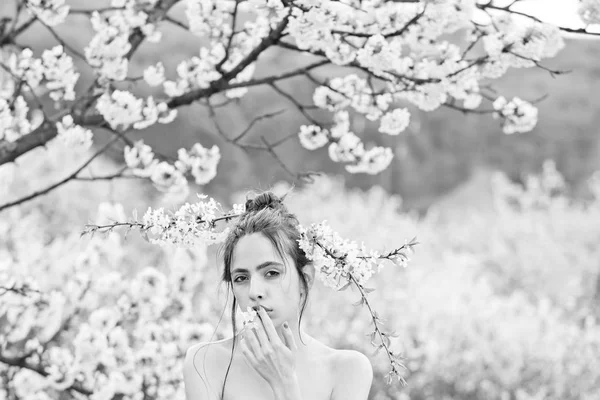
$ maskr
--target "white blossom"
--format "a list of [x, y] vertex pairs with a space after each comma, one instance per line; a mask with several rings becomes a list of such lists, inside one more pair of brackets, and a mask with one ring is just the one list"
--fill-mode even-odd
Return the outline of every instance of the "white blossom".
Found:
[[391, 135], [397, 135], [402, 132], [408, 127], [410, 119], [410, 115], [409, 111], [405, 108], [397, 108], [392, 111], [385, 114], [381, 117], [381, 122], [379, 132], [385, 133]]
[[173, 165], [164, 161], [159, 163], [152, 168], [150, 179], [158, 190], [165, 192], [179, 192], [187, 190], [187, 181], [182, 173]]
[[176, 116], [177, 111], [173, 109], [169, 109], [166, 103], [162, 102], [157, 104], [152, 96], [145, 99], [136, 98], [131, 92], [120, 90], [115, 90], [110, 94], [105, 92], [97, 101], [96, 108], [109, 123], [113, 129], [121, 128], [126, 129], [132, 126], [136, 129], [144, 129], [156, 123], [162, 123], [164, 124], [172, 122]]
[[86, 150], [91, 147], [93, 135], [92, 131], [74, 123], [73, 119], [71, 115], [65, 115], [61, 122], [57, 122], [57, 139], [63, 143], [67, 147], [71, 147]]
[[75, 72], [72, 58], [65, 53], [62, 46], [55, 46], [55, 47], [42, 53], [42, 61], [44, 68], [44, 76], [47, 81], [46, 85], [51, 91], [50, 96], [53, 100], [57, 101], [62, 99], [67, 100], [74, 100], [75, 96], [74, 87], [80, 75], [79, 73]]
[[322, 129], [320, 126], [312, 125], [301, 125], [299, 134], [298, 134], [301, 145], [305, 148], [309, 150], [314, 150], [324, 146], [329, 142], [327, 130]]
[[210, 149], [203, 147], [200, 143], [196, 143], [189, 152], [184, 149], [178, 149], [178, 159], [175, 163], [175, 167], [184, 174], [189, 172], [194, 176], [196, 184], [204, 185], [213, 179], [217, 173], [217, 166], [221, 157], [219, 148], [214, 144]]
[[352, 132], [348, 132], [339, 137], [338, 142], [333, 142], [330, 144], [328, 149], [330, 158], [335, 162], [353, 162], [358, 160], [364, 153], [364, 145], [358, 136]]
[[111, 126], [114, 130], [121, 126], [124, 130], [132, 125], [143, 120], [143, 116], [144, 100], [136, 97], [131, 92], [120, 90], [116, 90], [111, 93], [105, 93], [98, 99], [96, 107], [98, 111]]
[[136, 141], [133, 147], [125, 146], [124, 151], [124, 157], [126, 164], [132, 171], [136, 175], [142, 177], [147, 177], [151, 176], [153, 168], [155, 167], [158, 161], [154, 159], [154, 154], [150, 146], [144, 144], [142, 140]]
[[350, 173], [365, 173], [373, 175], [377, 174], [386, 169], [393, 159], [393, 154], [391, 148], [378, 147], [374, 147], [364, 152], [358, 164], [348, 165], [344, 168]]
[[143, 77], [147, 84], [151, 86], [158, 86], [162, 84], [165, 80], [165, 75], [164, 77], [165, 70], [162, 62], [158, 62], [156, 65], [152, 65], [148, 67], [144, 70]]
[[11, 104], [6, 99], [0, 98], [0, 140], [4, 140], [9, 142], [13, 142], [25, 135], [31, 132], [32, 127], [27, 117], [29, 110], [27, 103], [22, 96], [17, 96], [11, 109]]
[[537, 125], [538, 109], [530, 103], [515, 97], [510, 101], [507, 101], [504, 97], [500, 96], [494, 101], [493, 106], [496, 111], [494, 117], [503, 119], [503, 132], [507, 134], [529, 132]]

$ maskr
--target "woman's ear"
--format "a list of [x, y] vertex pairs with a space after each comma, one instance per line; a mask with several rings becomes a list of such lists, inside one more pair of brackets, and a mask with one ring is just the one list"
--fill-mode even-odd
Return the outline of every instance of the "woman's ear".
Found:
[[304, 275], [307, 282], [308, 288], [312, 288], [313, 282], [314, 284], [315, 273], [315, 269], [313, 263], [308, 263], [303, 269], [303, 275]]

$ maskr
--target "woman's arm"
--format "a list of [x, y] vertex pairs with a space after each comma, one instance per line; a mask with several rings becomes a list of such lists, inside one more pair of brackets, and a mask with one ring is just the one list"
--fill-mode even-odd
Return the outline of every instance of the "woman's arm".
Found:
[[215, 376], [216, 368], [213, 367], [217, 364], [215, 357], [216, 355], [214, 351], [208, 351], [209, 347], [208, 343], [201, 343], [191, 347], [187, 350], [184, 362], [183, 372], [186, 400], [219, 400], [217, 393], [219, 378]]
[[369, 359], [363, 354], [357, 351], [349, 350], [342, 350], [336, 357], [334, 364], [334, 372], [335, 382], [331, 400], [367, 400], [371, 387], [373, 376], [373, 370]]

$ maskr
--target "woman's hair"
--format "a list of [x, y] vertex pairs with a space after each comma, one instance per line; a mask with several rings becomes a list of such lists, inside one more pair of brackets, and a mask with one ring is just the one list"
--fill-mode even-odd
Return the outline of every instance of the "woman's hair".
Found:
[[[235, 246], [242, 237], [255, 233], [259, 233], [269, 240], [281, 258], [285, 261], [285, 255], [291, 258], [293, 265], [298, 273], [304, 294], [302, 301], [299, 319], [299, 325], [308, 300], [309, 285], [303, 272], [304, 267], [310, 262], [305, 253], [299, 246], [298, 240], [300, 236], [298, 229], [299, 222], [294, 214], [289, 212], [283, 202], [285, 195], [280, 198], [270, 191], [265, 191], [250, 199], [247, 197], [245, 205], [246, 210], [238, 219], [228, 235], [220, 251], [223, 255], [224, 267], [222, 279], [233, 293], [233, 287], [231, 273], [231, 267]], [[225, 383], [232, 363], [236, 339], [235, 333], [236, 329], [235, 314], [237, 302], [234, 295], [231, 310], [231, 318], [233, 334], [233, 341], [231, 354], [221, 393], [221, 399], [224, 395]]]

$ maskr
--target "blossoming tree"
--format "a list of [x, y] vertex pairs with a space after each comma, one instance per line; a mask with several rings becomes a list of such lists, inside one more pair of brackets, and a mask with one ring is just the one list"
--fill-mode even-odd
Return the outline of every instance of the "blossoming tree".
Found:
[[[528, 101], [495, 95], [485, 84], [502, 76], [510, 68], [542, 67], [541, 60], [555, 55], [563, 46], [562, 31], [594, 35], [586, 26], [600, 22], [599, 0], [580, 0], [579, 14], [586, 25], [578, 29], [553, 26], [515, 9], [522, 0], [504, 4], [494, 1], [457, 0], [445, 1], [405, 1], [221, 0], [111, 0], [98, 9], [75, 9], [62, 0], [14, 0], [15, 12], [3, 19], [0, 28], [0, 67], [2, 71], [0, 98], [0, 166], [17, 161], [24, 154], [40, 146], [51, 147], [55, 142], [75, 148], [90, 148], [99, 129], [109, 131], [115, 140], [98, 150], [76, 170], [65, 172], [65, 178], [21, 198], [0, 202], [0, 210], [15, 206], [59, 187], [82, 174], [97, 157], [119, 141], [124, 144], [123, 168], [98, 180], [132, 176], [150, 180], [162, 190], [174, 191], [186, 187], [189, 178], [201, 185], [215, 177], [221, 155], [218, 147], [205, 148], [201, 143], [178, 151], [176, 158], [160, 155], [142, 141], [132, 141], [127, 135], [155, 124], [170, 124], [181, 108], [196, 102], [213, 111], [245, 95], [250, 87], [265, 85], [283, 97], [306, 119], [306, 124], [274, 141], [257, 144], [243, 143], [257, 121], [274, 115], [257, 115], [243, 132], [218, 131], [232, 146], [262, 150], [274, 156], [294, 177], [307, 177], [290, 171], [276, 154], [277, 146], [294, 139], [310, 151], [327, 146], [332, 161], [345, 164], [347, 172], [376, 174], [388, 166], [393, 156], [391, 148], [376, 146], [367, 149], [350, 124], [350, 112], [378, 122], [381, 134], [398, 135], [408, 126], [412, 106], [429, 112], [444, 106], [465, 112], [490, 113], [501, 119], [506, 134], [530, 131], [538, 121], [536, 107]], [[181, 27], [181, 34], [195, 35], [207, 40], [196, 55], [180, 63], [175, 71], [165, 71], [162, 61], [145, 67], [142, 76], [131, 76], [128, 66], [143, 41], [159, 47], [165, 23]], [[309, 55], [308, 62], [292, 70], [256, 77], [254, 68], [270, 48]], [[88, 17], [95, 34], [83, 50], [72, 47], [54, 29], [81, 15]], [[34, 24], [44, 25], [58, 43], [37, 56], [20, 38]], [[301, 104], [279, 86], [282, 80], [301, 76], [314, 84], [313, 105]], [[80, 77], [72, 57], [82, 58], [95, 74], [91, 83], [78, 93], [74, 88]], [[319, 80], [313, 72], [327, 65], [339, 66], [346, 72]], [[327, 110], [333, 114], [332, 122], [319, 122], [312, 111]], [[178, 7], [184, 8], [187, 21], [176, 20], [172, 15]], [[160, 91], [160, 95], [141, 96], [143, 85]], [[43, 104], [48, 97], [58, 111], [53, 113]], [[461, 40], [452, 39], [455, 32], [463, 33]]]

